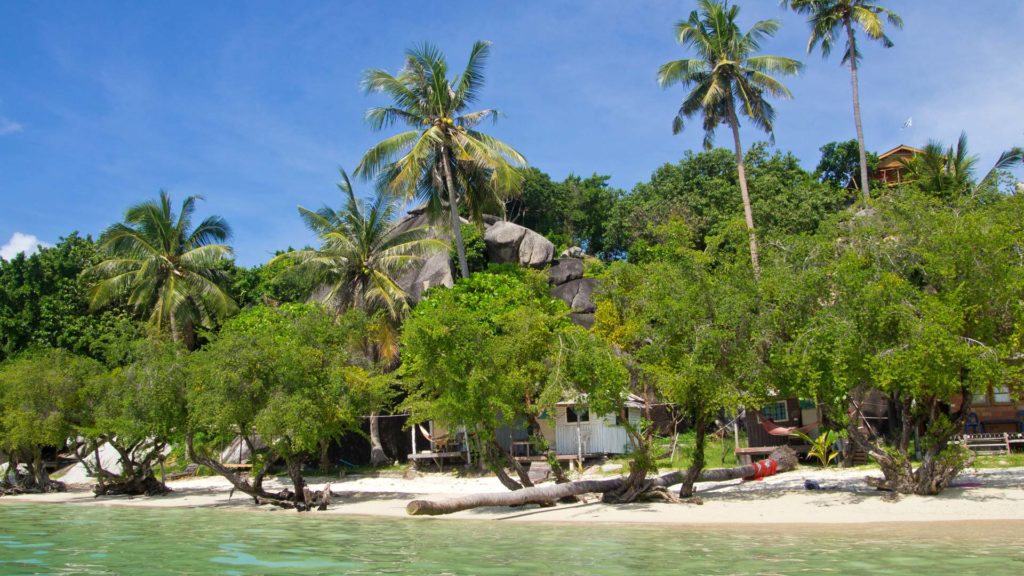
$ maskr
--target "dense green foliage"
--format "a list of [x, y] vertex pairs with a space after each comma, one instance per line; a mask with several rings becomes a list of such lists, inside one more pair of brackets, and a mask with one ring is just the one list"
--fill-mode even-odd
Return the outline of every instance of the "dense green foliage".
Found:
[[274, 259], [262, 264], [247, 268], [232, 264], [228, 273], [231, 278], [231, 295], [241, 309], [260, 304], [287, 303], [299, 303], [307, 301], [315, 289], [316, 280], [301, 272], [294, 261], [277, 257], [294, 249], [289, 248], [284, 251], [276, 251]]
[[61, 446], [76, 430], [75, 422], [83, 413], [82, 392], [92, 379], [102, 372], [102, 365], [94, 360], [77, 356], [61, 349], [41, 349], [31, 351], [0, 365], [0, 451], [14, 464], [20, 462], [29, 464], [32, 472], [32, 484], [44, 489], [47, 479], [43, 466], [42, 453], [43, 448]]
[[[841, 189], [859, 189], [860, 153], [858, 143], [856, 139], [840, 142], [830, 142], [820, 148], [821, 158], [816, 169], [822, 181], [829, 183]], [[877, 169], [878, 161], [877, 155], [872, 152], [867, 152], [866, 155], [869, 175]]]
[[405, 403], [417, 421], [438, 420], [450, 426], [465, 426], [492, 467], [499, 471], [505, 458], [495, 446], [499, 427], [536, 421], [545, 411], [554, 414], [555, 403], [566, 398], [584, 398], [595, 414], [619, 413], [629, 380], [623, 367], [606, 343], [568, 321], [566, 305], [550, 297], [544, 276], [526, 270], [508, 269], [475, 274], [457, 282], [453, 289], [431, 291], [406, 323], [402, 337], [403, 359], [402, 374], [409, 396]]
[[33, 346], [57, 347], [105, 361], [116, 359], [117, 352], [112, 345], [124, 335], [138, 335], [140, 329], [125, 312], [115, 309], [96, 314], [89, 313], [88, 286], [80, 277], [80, 273], [98, 260], [93, 241], [73, 233], [54, 245], [28, 257], [21, 253], [9, 261], [0, 259], [0, 361]]
[[506, 211], [508, 219], [544, 235], [558, 247], [581, 246], [588, 254], [609, 258], [617, 256], [616, 246], [612, 245], [608, 236], [608, 215], [622, 195], [621, 191], [608, 187], [609, 176], [594, 174], [587, 178], [571, 175], [561, 182], [555, 182], [545, 173], [536, 168], [531, 167], [521, 170], [524, 176], [521, 194], [507, 202]]
[[[844, 422], [849, 401], [855, 402], [869, 388], [880, 390], [897, 403], [904, 426], [894, 448], [900, 456], [894, 459], [910, 478], [906, 446], [913, 430], [922, 429], [925, 452], [924, 469], [947, 458], [946, 441], [960, 430], [964, 409], [947, 415], [942, 407], [958, 396], [969, 402], [972, 394], [1013, 382], [1007, 361], [1015, 355], [1014, 333], [1024, 291], [1024, 276], [1018, 251], [1022, 241], [1020, 197], [1008, 197], [986, 206], [969, 201], [950, 206], [905, 189], [888, 196], [868, 212], [848, 214], [817, 239], [780, 255], [769, 300], [779, 307], [773, 328], [786, 339], [773, 348], [773, 358], [780, 370], [779, 384], [791, 393], [819, 399], [835, 422]], [[926, 485], [925, 474], [914, 478], [920, 494], [941, 490], [945, 485]], [[867, 445], [866, 439], [858, 438], [856, 417], [849, 428], [852, 440]], [[874, 445], [876, 459], [885, 459], [885, 452]]]
[[199, 444], [197, 449], [214, 451], [240, 434], [251, 442], [257, 436], [268, 446], [266, 450], [257, 451], [254, 460], [256, 471], [263, 470], [278, 458], [283, 458], [301, 491], [301, 468], [304, 457], [317, 452], [322, 441], [328, 441], [358, 427], [358, 417], [365, 408], [363, 390], [368, 378], [367, 370], [351, 365], [348, 335], [337, 327], [333, 315], [316, 305], [287, 304], [277, 308], [258, 306], [243, 312], [226, 323], [216, 339], [191, 355], [188, 364], [188, 414], [190, 433], [208, 445]]
[[[649, 182], [638, 184], [633, 191], [615, 204], [608, 226], [616, 247], [628, 252], [631, 260], [640, 255], [650, 246], [667, 240], [660, 228], [673, 221], [683, 223], [691, 229], [696, 247], [702, 248], [714, 243], [713, 237], [721, 236], [742, 217], [741, 198], [736, 194], [737, 170], [732, 153], [723, 148], [699, 153], [687, 152], [679, 163], [662, 165], [652, 176]], [[817, 181], [814, 175], [802, 169], [793, 154], [770, 151], [764, 144], [757, 144], [748, 151], [745, 157], [755, 224], [766, 238], [786, 234], [813, 233], [823, 219], [844, 205], [843, 194]]]
[[749, 267], [741, 260], [715, 262], [708, 254], [688, 246], [689, 235], [675, 238], [671, 250], [655, 252], [651, 260], [641, 264], [617, 263], [604, 277], [605, 285], [598, 309], [596, 330], [631, 354], [643, 379], [654, 386], [660, 398], [677, 406], [689, 416], [696, 432], [696, 448], [690, 470], [682, 491], [683, 496], [691, 496], [693, 483], [704, 464], [704, 439], [720, 410], [736, 410], [742, 404], [756, 403], [764, 395], [756, 394], [759, 368], [764, 351], [754, 345], [754, 319], [757, 313], [757, 289]]

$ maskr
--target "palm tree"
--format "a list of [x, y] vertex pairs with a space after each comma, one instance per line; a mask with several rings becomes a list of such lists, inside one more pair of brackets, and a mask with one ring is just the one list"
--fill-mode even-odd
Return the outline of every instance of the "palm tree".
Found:
[[962, 132], [955, 146], [944, 147], [940, 142], [933, 140], [928, 142], [921, 153], [910, 158], [901, 160], [901, 164], [906, 168], [908, 175], [922, 191], [945, 197], [976, 194], [983, 186], [995, 184], [998, 171], [1010, 168], [1017, 164], [1024, 164], [1024, 148], [1013, 148], [1002, 153], [993, 166], [980, 180], [975, 181], [974, 175], [978, 160], [977, 156], [969, 155], [966, 132]]
[[370, 313], [383, 309], [391, 319], [402, 320], [409, 310], [408, 295], [398, 283], [398, 278], [428, 252], [445, 249], [446, 243], [427, 237], [427, 230], [422, 227], [404, 230], [396, 227], [395, 217], [400, 206], [394, 198], [379, 194], [367, 207], [355, 197], [348, 174], [342, 169], [339, 187], [343, 194], [345, 203], [340, 211], [326, 206], [314, 211], [299, 206], [300, 216], [308, 228], [318, 236], [322, 244], [320, 248], [288, 251], [274, 259], [289, 259], [295, 262], [299, 271], [308, 275], [318, 287], [319, 299], [338, 313], [353, 307]]
[[125, 213], [124, 222], [109, 226], [99, 237], [98, 249], [105, 257], [103, 261], [85, 270], [83, 274], [97, 279], [91, 289], [91, 307], [95, 310], [126, 296], [128, 304], [145, 316], [159, 331], [169, 327], [174, 341], [182, 341], [191, 350], [195, 345], [195, 327], [210, 326], [236, 311], [238, 307], [223, 287], [225, 278], [222, 271], [232, 254], [231, 248], [222, 243], [231, 237], [230, 227], [221, 216], [209, 216], [192, 230], [192, 219], [199, 196], [190, 196], [185, 199], [178, 215], [174, 214], [169, 193], [161, 191], [159, 201], [147, 201], [130, 207]]
[[489, 42], [478, 41], [474, 44], [465, 70], [450, 81], [447, 76], [447, 63], [443, 54], [431, 44], [423, 44], [408, 51], [405, 65], [396, 76], [379, 69], [366, 71], [363, 84], [366, 91], [385, 94], [392, 99], [392, 105], [368, 109], [367, 119], [374, 130], [381, 130], [397, 122], [407, 125], [412, 129], [383, 140], [368, 150], [354, 172], [363, 177], [377, 177], [381, 187], [397, 196], [408, 199], [418, 197], [426, 201], [429, 212], [436, 219], [447, 203], [462, 276], [467, 277], [469, 273], [461, 231], [458, 205], [460, 198], [473, 218], [480, 222], [486, 209], [501, 210], [507, 197], [518, 191], [523, 176], [514, 168], [526, 164], [523, 156], [512, 147], [475, 129], [485, 119], [496, 120], [499, 114], [494, 108], [469, 112], [468, 107], [476, 101], [483, 83], [483, 68], [489, 53]]
[[[364, 353], [372, 367], [387, 371], [397, 360], [397, 327], [410, 310], [408, 296], [397, 280], [427, 253], [447, 249], [446, 243], [427, 237], [428, 232], [424, 227], [405, 229], [397, 225], [395, 219], [399, 206], [394, 198], [380, 194], [367, 206], [355, 197], [348, 174], [342, 169], [339, 187], [346, 201], [340, 211], [325, 206], [315, 212], [299, 206], [299, 212], [307, 227], [319, 236], [321, 248], [292, 251], [280, 255], [276, 259], [289, 259], [297, 263], [297, 269], [311, 277], [317, 286], [320, 299], [338, 313], [354, 307], [372, 317], [363, 338]], [[376, 466], [388, 461], [379, 438], [377, 410], [370, 413], [371, 463]]]
[[884, 32], [883, 16], [896, 29], [902, 28], [902, 18], [892, 11], [866, 0], [782, 0], [781, 4], [791, 6], [795, 12], [808, 15], [808, 21], [811, 27], [811, 34], [807, 47], [808, 54], [819, 44], [823, 57], [827, 57], [840, 34], [846, 32], [846, 48], [841, 64], [849, 64], [850, 68], [855, 125], [860, 157], [860, 177], [863, 200], [867, 201], [870, 197], [867, 159], [864, 141], [859, 98], [858, 63], [861, 57], [856, 41], [855, 26], [871, 39], [880, 41], [885, 48], [895, 45]]
[[664, 88], [677, 84], [692, 88], [683, 100], [672, 126], [673, 134], [683, 131], [684, 120], [699, 113], [703, 119], [705, 149], [711, 149], [716, 128], [723, 123], [732, 128], [739, 183], [750, 244], [751, 258], [755, 277], [760, 275], [757, 242], [746, 179], [737, 108], [756, 126], [771, 135], [775, 113], [765, 94], [790, 99], [790, 91], [770, 74], [794, 75], [800, 71], [802, 64], [790, 58], [766, 55], [754, 56], [762, 39], [773, 36], [780, 26], [776, 20], [757, 21], [745, 34], [741, 32], [736, 22], [739, 11], [738, 6], [712, 0], [699, 0], [699, 9], [691, 12], [688, 19], [677, 23], [675, 30], [678, 42], [695, 50], [700, 57], [673, 61], [660, 66], [657, 82]]

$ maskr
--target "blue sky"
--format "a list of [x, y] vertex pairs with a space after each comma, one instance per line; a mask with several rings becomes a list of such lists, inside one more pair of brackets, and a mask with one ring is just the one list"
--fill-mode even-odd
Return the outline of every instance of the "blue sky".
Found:
[[[610, 174], [614, 186], [630, 189], [663, 163], [677, 161], [685, 150], [699, 148], [702, 135], [698, 125], [676, 137], [669, 128], [683, 90], [660, 90], [654, 79], [659, 64], [689, 55], [673, 41], [672, 25], [694, 8], [695, 2], [605, 0], [486, 2], [422, 0], [381, 2], [0, 2], [0, 243], [52, 242], [74, 230], [95, 235], [122, 216], [125, 207], [167, 189], [177, 201], [191, 193], [205, 196], [199, 214], [220, 213], [234, 226], [237, 260], [246, 266], [265, 261], [276, 249], [313, 242], [294, 209], [338, 203], [337, 167], [352, 169], [367, 148], [385, 135], [371, 132], [362, 120], [366, 108], [382, 101], [359, 90], [359, 78], [366, 68], [399, 69], [406, 47], [429, 40], [446, 52], [453, 69], [461, 69], [473, 40], [486, 39], [494, 43], [481, 105], [501, 109], [506, 115], [490, 132], [518, 148], [533, 165], [560, 179], [571, 172]], [[906, 28], [892, 33], [896, 48], [864, 47], [862, 102], [868, 148], [881, 152], [901, 143], [920, 145], [932, 137], [951, 143], [963, 128], [986, 169], [1001, 150], [1024, 143], [1024, 1], [987, 0], [983, 2], [890, 0], [884, 3], [904, 16]], [[814, 168], [822, 143], [853, 137], [848, 71], [837, 60], [804, 53], [808, 31], [802, 18], [779, 9], [776, 0], [741, 0], [743, 27], [765, 17], [782, 20], [781, 33], [763, 45], [764, 52], [800, 58], [807, 66], [802, 76], [786, 80], [796, 99], [777, 103], [776, 144]], [[763, 136], [744, 130], [747, 145]], [[731, 143], [723, 130], [717, 143]], [[912, 129], [900, 128], [912, 116]]]

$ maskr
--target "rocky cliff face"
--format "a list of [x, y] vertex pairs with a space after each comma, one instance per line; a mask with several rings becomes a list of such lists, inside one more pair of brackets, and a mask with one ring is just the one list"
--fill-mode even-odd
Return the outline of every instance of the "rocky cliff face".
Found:
[[[484, 241], [486, 245], [488, 261], [494, 263], [513, 263], [526, 267], [541, 269], [548, 267], [548, 277], [552, 288], [551, 295], [564, 301], [572, 310], [571, 317], [574, 322], [588, 328], [592, 325], [596, 308], [592, 295], [597, 283], [596, 279], [584, 278], [583, 252], [578, 248], [572, 248], [562, 253], [558, 259], [554, 259], [554, 245], [541, 234], [517, 224], [489, 217], [485, 221]], [[399, 284], [410, 296], [414, 302], [419, 300], [427, 289], [434, 286], [453, 286], [456, 275], [448, 253], [438, 253], [425, 260], [421, 266], [408, 272], [399, 280]], [[449, 241], [449, 234], [442, 226], [432, 226], [423, 208], [418, 208], [411, 211], [397, 226], [403, 230], [428, 225], [431, 237]]]

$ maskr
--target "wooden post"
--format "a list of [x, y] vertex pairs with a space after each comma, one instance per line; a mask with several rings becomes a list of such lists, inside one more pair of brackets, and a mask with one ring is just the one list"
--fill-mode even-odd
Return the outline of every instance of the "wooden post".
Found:
[[417, 448], [416, 435], [416, 427], [412, 426], [410, 429], [412, 446], [412, 454], [418, 454]]
[[745, 410], [741, 406], [738, 411], [733, 421], [734, 443], [734, 455], [740, 447], [740, 443], [738, 433], [738, 422], [739, 418], [745, 415]]
[[581, 424], [579, 421], [579, 415], [577, 412], [576, 433], [577, 437], [578, 453], [578, 460], [580, 464], [580, 470], [582, 471], [583, 452], [582, 449], [581, 428]]

